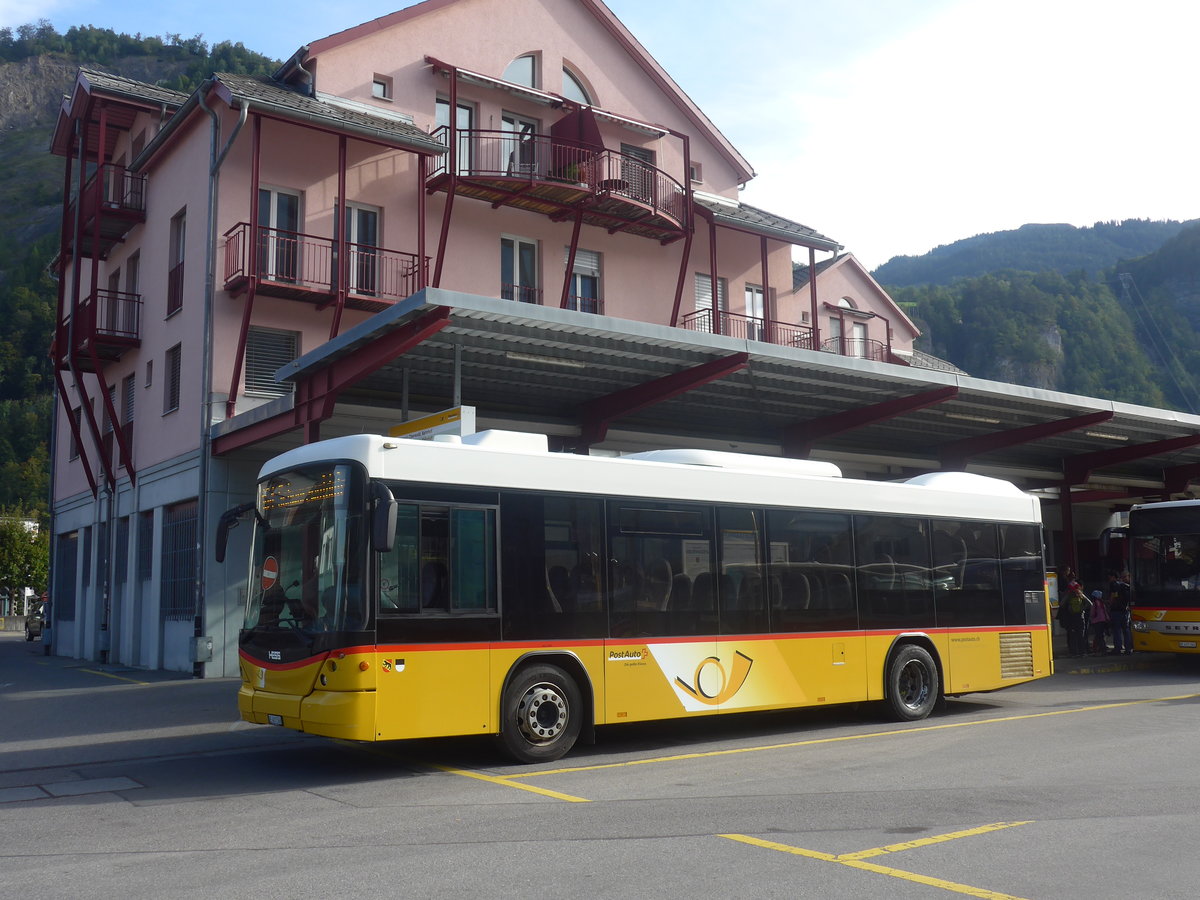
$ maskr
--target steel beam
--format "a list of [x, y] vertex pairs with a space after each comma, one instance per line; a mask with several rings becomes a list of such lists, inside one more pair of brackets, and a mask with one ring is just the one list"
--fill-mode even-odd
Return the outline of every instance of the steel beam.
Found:
[[1113, 412], [1105, 411], [1071, 418], [1052, 421], [969, 438], [943, 445], [939, 451], [940, 462], [943, 469], [963, 469], [970, 458], [990, 452], [1032, 442], [1049, 437], [1108, 421], [1113, 417]]
[[1200, 445], [1200, 433], [1164, 440], [1083, 454], [1062, 460], [1065, 480], [1070, 484], [1082, 484], [1087, 481], [1092, 471], [1108, 466], [1147, 458], [1152, 456], [1185, 450]]
[[945, 402], [956, 397], [959, 391], [957, 386], [949, 386], [909, 396], [896, 398], [880, 403], [848, 410], [788, 427], [782, 434], [783, 456], [805, 458], [820, 439], [853, 430]]
[[741, 370], [749, 364], [749, 353], [737, 353], [730, 356], [715, 359], [694, 367], [676, 372], [642, 384], [598, 398], [581, 405], [578, 411], [581, 427], [580, 450], [604, 440], [609, 424], [615, 419], [672, 398]]

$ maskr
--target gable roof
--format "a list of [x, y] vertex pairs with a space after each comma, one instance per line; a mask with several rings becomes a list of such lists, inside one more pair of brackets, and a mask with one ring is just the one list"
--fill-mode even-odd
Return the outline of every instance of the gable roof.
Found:
[[[71, 121], [86, 116], [96, 117], [90, 101], [99, 98], [116, 102], [107, 109], [107, 119], [113, 131], [107, 136], [105, 155], [111, 152], [120, 129], [130, 127], [138, 111], [160, 111], [173, 114], [187, 99], [187, 95], [175, 90], [142, 82], [88, 67], [79, 67], [71, 94], [64, 96], [50, 145], [51, 153], [66, 156], [72, 139]], [[93, 145], [88, 151], [93, 154], [96, 149]]]
[[693, 199], [703, 215], [710, 217], [719, 224], [823, 251], [836, 251], [841, 247], [836, 241], [807, 226], [747, 204], [693, 192]]
[[[591, 13], [643, 71], [664, 93], [689, 121], [708, 137], [737, 173], [742, 183], [756, 176], [752, 166], [601, 0], [575, 0], [586, 10]], [[301, 48], [275, 75], [282, 79], [289, 72], [301, 67], [305, 61], [327, 51], [453, 5], [461, 0], [424, 0], [406, 8], [330, 35]]]
[[[816, 276], [818, 280], [824, 272], [837, 268], [851, 268], [861, 277], [876, 294], [893, 312], [895, 316], [913, 331], [914, 335], [919, 335], [921, 331], [852, 253], [844, 253], [816, 265]], [[794, 288], [799, 288], [808, 283], [810, 276], [808, 266], [798, 266], [794, 273]]]
[[131, 165], [140, 168], [172, 141], [199, 106], [202, 96], [214, 95], [231, 107], [246, 108], [283, 120], [349, 134], [385, 145], [438, 156], [445, 152], [445, 146], [403, 117], [370, 110], [335, 97], [311, 96], [300, 90], [270, 78], [217, 72], [204, 81], [183, 104]]

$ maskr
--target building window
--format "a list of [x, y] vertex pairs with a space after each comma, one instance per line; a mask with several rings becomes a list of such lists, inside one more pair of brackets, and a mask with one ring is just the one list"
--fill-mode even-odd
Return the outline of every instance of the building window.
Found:
[[166, 352], [166, 365], [167, 375], [164, 387], [164, 415], [178, 409], [180, 404], [181, 360], [181, 345], [177, 344]]
[[144, 387], [149, 388], [153, 382], [153, 359], [147, 361], [146, 366]]
[[502, 142], [500, 160], [506, 175], [537, 175], [545, 172], [543, 145], [538, 139], [540, 124], [537, 120], [509, 112], [502, 112], [501, 129], [504, 134]]
[[260, 187], [258, 195], [258, 224], [259, 228], [258, 263], [260, 276], [272, 281], [288, 283], [296, 283], [299, 279], [300, 233], [299, 235], [301, 198], [298, 192]]
[[167, 302], [167, 313], [168, 317], [179, 311], [183, 304], [183, 288], [186, 230], [186, 209], [176, 214], [170, 221]]
[[702, 183], [703, 179], [701, 163], [693, 161], [690, 164], [689, 175], [691, 183]]
[[57, 622], [74, 621], [76, 614], [77, 561], [78, 555], [79, 534], [77, 531], [60, 535], [57, 540], [55, 551], [55, 563], [53, 571], [54, 589], [52, 615]]
[[76, 407], [72, 409], [71, 414], [74, 424], [74, 428], [70, 430], [69, 447], [69, 460], [74, 460], [79, 458], [80, 454], [80, 448], [76, 435], [80, 433], [81, 425], [81, 407]]
[[[603, 308], [600, 291], [601, 285], [601, 254], [592, 250], [577, 249], [571, 273], [568, 300], [569, 308], [587, 313], [602, 314]], [[571, 253], [568, 246], [565, 251], [567, 259]]]
[[581, 79], [564, 66], [562, 74], [562, 96], [570, 100], [589, 105], [593, 105], [593, 101], [590, 96]]
[[126, 516], [118, 519], [116, 525], [116, 550], [114, 564], [114, 579], [117, 584], [123, 585], [127, 583], [128, 577], [130, 517]]
[[149, 510], [138, 513], [138, 522], [137, 573], [139, 581], [147, 582], [152, 578], [153, 556], [154, 522], [154, 510]]
[[136, 391], [136, 378], [133, 373], [123, 378], [122, 389], [123, 402], [121, 419], [124, 437], [131, 452], [132, 446], [135, 401]]
[[113, 456], [113, 448], [114, 440], [113, 433], [115, 424], [109, 412], [110, 407], [115, 410], [117, 385], [113, 385], [108, 387], [108, 404], [101, 403], [102, 431], [102, 451], [106, 460], [111, 460]]
[[391, 100], [393, 96], [393, 79], [387, 76], [375, 74], [372, 83], [372, 97], [376, 99]]
[[[472, 134], [474, 115], [474, 108], [469, 104], [459, 102], [454, 123], [458, 138], [455, 165], [456, 174], [469, 174], [472, 168], [473, 152]], [[450, 108], [449, 100], [440, 97], [436, 99], [435, 114], [435, 126], [446, 130], [444, 140], [449, 146]], [[444, 164], [449, 166], [449, 160]]]
[[747, 339], [754, 340], [763, 340], [765, 328], [765, 312], [763, 287], [757, 285], [745, 284], [745, 314], [747, 318]]
[[539, 286], [537, 248], [536, 242], [516, 237], [501, 237], [501, 298], [540, 305], [542, 300]]
[[247, 334], [245, 354], [245, 392], [249, 395], [275, 397], [291, 394], [294, 390], [294, 384], [290, 382], [280, 383], [275, 380], [275, 372], [298, 357], [299, 336], [297, 332], [251, 327]]
[[526, 87], [537, 88], [539, 84], [538, 60], [536, 54], [531, 53], [517, 57], [509, 63], [502, 75], [503, 80]]
[[[345, 236], [347, 240], [349, 289], [352, 293], [365, 296], [374, 296], [378, 293], [380, 275], [388, 275], [390, 270], [385, 267], [383, 274], [379, 271], [380, 223], [381, 210], [377, 207], [354, 203], [347, 203]], [[385, 287], [396, 288], [385, 282]]]
[[163, 518], [163, 538], [161, 562], [161, 613], [165, 620], [187, 621], [195, 615], [195, 551], [198, 505], [195, 499], [165, 507]]

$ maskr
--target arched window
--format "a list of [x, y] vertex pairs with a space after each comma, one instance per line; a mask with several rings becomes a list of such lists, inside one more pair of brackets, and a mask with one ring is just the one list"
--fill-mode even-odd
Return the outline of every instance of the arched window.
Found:
[[538, 75], [537, 54], [530, 53], [517, 57], [507, 66], [502, 75], [503, 80], [513, 83], [533, 88], [538, 88]]
[[562, 76], [562, 96], [570, 100], [589, 105], [594, 104], [581, 79], [564, 66]]

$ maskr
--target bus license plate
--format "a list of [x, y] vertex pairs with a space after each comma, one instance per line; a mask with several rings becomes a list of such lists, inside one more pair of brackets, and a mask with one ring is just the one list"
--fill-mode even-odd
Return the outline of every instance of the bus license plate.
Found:
[[272, 725], [280, 726], [284, 725], [282, 716], [277, 714], [268, 714], [268, 723]]
[[1177, 645], [1181, 648], [1193, 649], [1196, 648], [1197, 644], [1195, 641], [1180, 641]]

